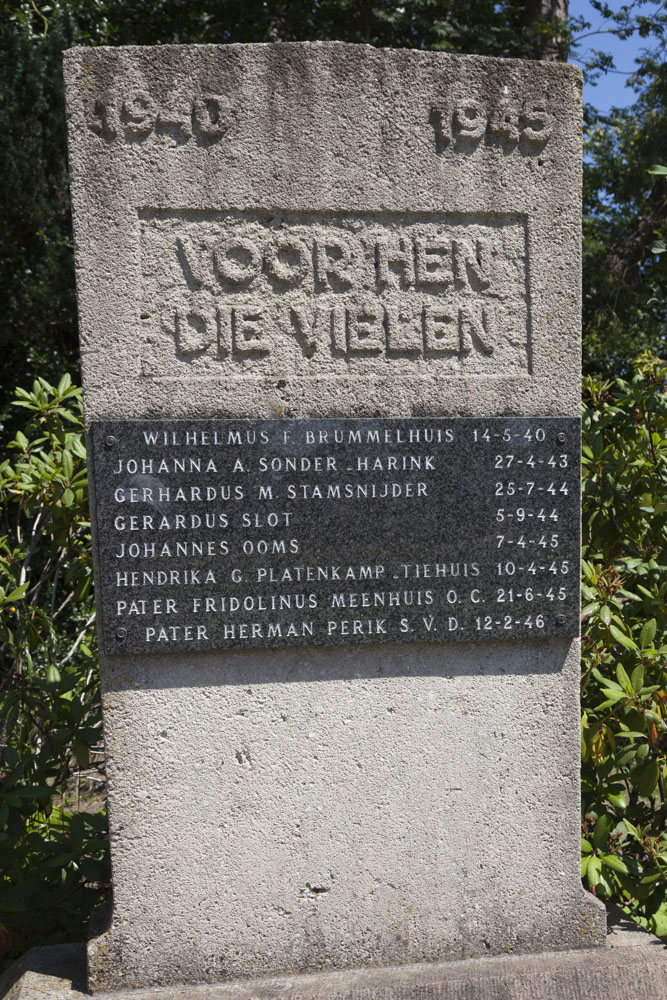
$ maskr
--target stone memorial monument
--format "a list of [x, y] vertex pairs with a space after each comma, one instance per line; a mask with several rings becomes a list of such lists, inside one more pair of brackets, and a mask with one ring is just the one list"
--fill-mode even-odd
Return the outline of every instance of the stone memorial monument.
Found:
[[[93, 992], [356, 970], [355, 995], [395, 995], [378, 967], [423, 965], [396, 973], [396, 996], [410, 996], [453, 960], [601, 948], [606, 940], [604, 907], [582, 889], [579, 877], [579, 411], [581, 78], [572, 66], [325, 43], [73, 49], [65, 60], [84, 391], [91, 466], [114, 901], [88, 945], [88, 988]], [[318, 988], [285, 984], [289, 995], [354, 994], [326, 975]], [[552, 966], [542, 958], [523, 959], [526, 981], [539, 984]], [[259, 982], [220, 996], [264, 996]]]
[[[579, 388], [580, 76], [572, 67], [328, 44], [78, 49], [65, 56], [85, 404], [91, 436], [114, 897], [110, 919], [88, 946], [89, 986], [103, 990], [585, 947], [605, 943], [605, 913], [579, 882], [578, 610], [577, 550], [560, 539], [576, 531]], [[372, 486], [381, 496], [359, 496], [358, 486]]]

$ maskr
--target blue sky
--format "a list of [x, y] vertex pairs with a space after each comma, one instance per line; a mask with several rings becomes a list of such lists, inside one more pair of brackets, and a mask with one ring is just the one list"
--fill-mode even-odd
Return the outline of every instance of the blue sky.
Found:
[[[635, 59], [642, 49], [648, 46], [655, 47], [655, 41], [651, 39], [645, 40], [635, 36], [626, 40], [620, 40], [611, 34], [595, 34], [582, 40], [580, 50], [571, 57], [571, 61], [581, 65], [593, 49], [612, 53], [617, 72], [601, 75], [596, 86], [584, 84], [584, 101], [593, 105], [601, 111], [606, 112], [611, 106], [624, 107], [634, 102], [634, 91], [625, 84], [629, 76], [635, 69]], [[605, 27], [604, 19], [593, 8], [588, 0], [570, 0], [569, 11], [571, 17], [583, 16], [592, 26], [586, 33]], [[643, 16], [650, 16], [653, 11], [664, 10], [664, 2], [647, 2], [638, 9]], [[623, 5], [617, 0], [610, 0], [609, 5], [615, 12]]]

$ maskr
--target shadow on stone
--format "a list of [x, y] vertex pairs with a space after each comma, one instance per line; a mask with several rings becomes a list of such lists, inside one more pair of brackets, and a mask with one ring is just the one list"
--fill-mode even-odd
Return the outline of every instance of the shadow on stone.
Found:
[[105, 688], [109, 691], [129, 691], [137, 688], [156, 689], [274, 683], [278, 680], [289, 683], [408, 677], [486, 677], [555, 675], [563, 670], [570, 645], [569, 640], [549, 640], [539, 643], [517, 642], [511, 644], [512, 656], [508, 656], [508, 643], [489, 642], [482, 645], [471, 642], [447, 646], [416, 645], [412, 646], [348, 647], [274, 650], [269, 660], [255, 651], [239, 651], [228, 653], [164, 654], [159, 657], [142, 656], [105, 658]]

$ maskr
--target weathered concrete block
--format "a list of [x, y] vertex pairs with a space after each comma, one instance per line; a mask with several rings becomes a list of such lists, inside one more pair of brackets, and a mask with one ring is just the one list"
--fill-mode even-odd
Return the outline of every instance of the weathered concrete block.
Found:
[[[574, 67], [325, 43], [71, 50], [65, 57], [86, 420], [151, 418], [502, 415], [577, 416], [579, 409], [581, 77]], [[89, 985], [95, 991], [603, 945], [604, 911], [579, 885], [578, 641], [553, 641], [315, 649], [102, 658], [114, 889], [112, 921], [89, 946]]]
[[[655, 1000], [667, 991], [667, 950], [658, 939], [636, 927], [633, 931], [611, 929], [608, 948], [512, 957], [501, 957], [376, 969], [370, 969], [231, 982], [199, 987], [197, 993], [201, 1000], [349, 1000], [523, 1000], [586, 1000], [597, 996], [610, 1000]], [[0, 981], [0, 996], [9, 1000], [85, 1000], [85, 947], [62, 945], [31, 949]], [[185, 1000], [192, 995], [188, 987], [162, 987], [115, 994], [118, 1000]]]

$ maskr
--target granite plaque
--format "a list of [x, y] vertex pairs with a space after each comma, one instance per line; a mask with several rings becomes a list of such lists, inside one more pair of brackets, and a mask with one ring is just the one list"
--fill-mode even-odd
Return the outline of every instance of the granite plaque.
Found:
[[102, 583], [103, 638], [105, 651], [155, 653], [186, 650], [499, 639], [539, 639], [577, 634], [579, 621], [579, 420], [577, 418], [500, 418], [127, 421], [94, 423], [92, 433], [96, 491], [96, 532]]

